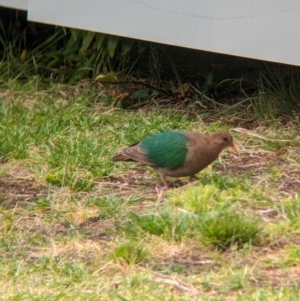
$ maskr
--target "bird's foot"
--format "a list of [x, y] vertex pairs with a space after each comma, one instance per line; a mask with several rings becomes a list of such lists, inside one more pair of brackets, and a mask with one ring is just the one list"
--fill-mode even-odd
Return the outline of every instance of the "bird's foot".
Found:
[[165, 185], [161, 187], [161, 190], [168, 190], [170, 187], [167, 185]]
[[167, 181], [165, 176], [163, 175], [161, 175], [161, 178], [164, 185], [163, 186], [161, 189], [164, 190], [168, 190], [169, 189], [169, 185]]

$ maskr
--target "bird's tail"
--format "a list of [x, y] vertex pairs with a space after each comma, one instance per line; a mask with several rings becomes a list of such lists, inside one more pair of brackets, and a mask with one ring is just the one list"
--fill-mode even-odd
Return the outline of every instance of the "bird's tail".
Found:
[[134, 161], [121, 153], [119, 154], [118, 154], [111, 158], [112, 161]]

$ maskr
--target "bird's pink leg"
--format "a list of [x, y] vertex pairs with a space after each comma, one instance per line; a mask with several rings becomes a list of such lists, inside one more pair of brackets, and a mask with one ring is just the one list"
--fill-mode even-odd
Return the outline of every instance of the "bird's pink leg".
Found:
[[168, 190], [169, 188], [168, 182], [167, 181], [165, 175], [161, 174], [161, 179], [164, 185], [161, 189], [164, 190]]

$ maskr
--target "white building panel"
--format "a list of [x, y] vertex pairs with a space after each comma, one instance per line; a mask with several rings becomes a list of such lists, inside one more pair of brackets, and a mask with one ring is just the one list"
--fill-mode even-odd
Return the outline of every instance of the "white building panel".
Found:
[[215, 0], [211, 1], [205, 0], [29, 0], [28, 13], [29, 20], [89, 30], [161, 43], [209, 51], [295, 65], [300, 65], [300, 2], [296, 0], [250, 0], [246, 1], [236, 0]]
[[20, 9], [23, 10], [27, 10], [28, 4], [28, 0], [0, 0], [0, 7], [2, 6], [10, 8]]

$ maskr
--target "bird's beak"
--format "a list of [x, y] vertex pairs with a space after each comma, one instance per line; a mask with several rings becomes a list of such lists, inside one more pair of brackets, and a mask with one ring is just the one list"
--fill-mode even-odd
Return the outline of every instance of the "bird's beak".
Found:
[[231, 148], [236, 152], [238, 152], [238, 150], [236, 146], [234, 145], [232, 145]]

